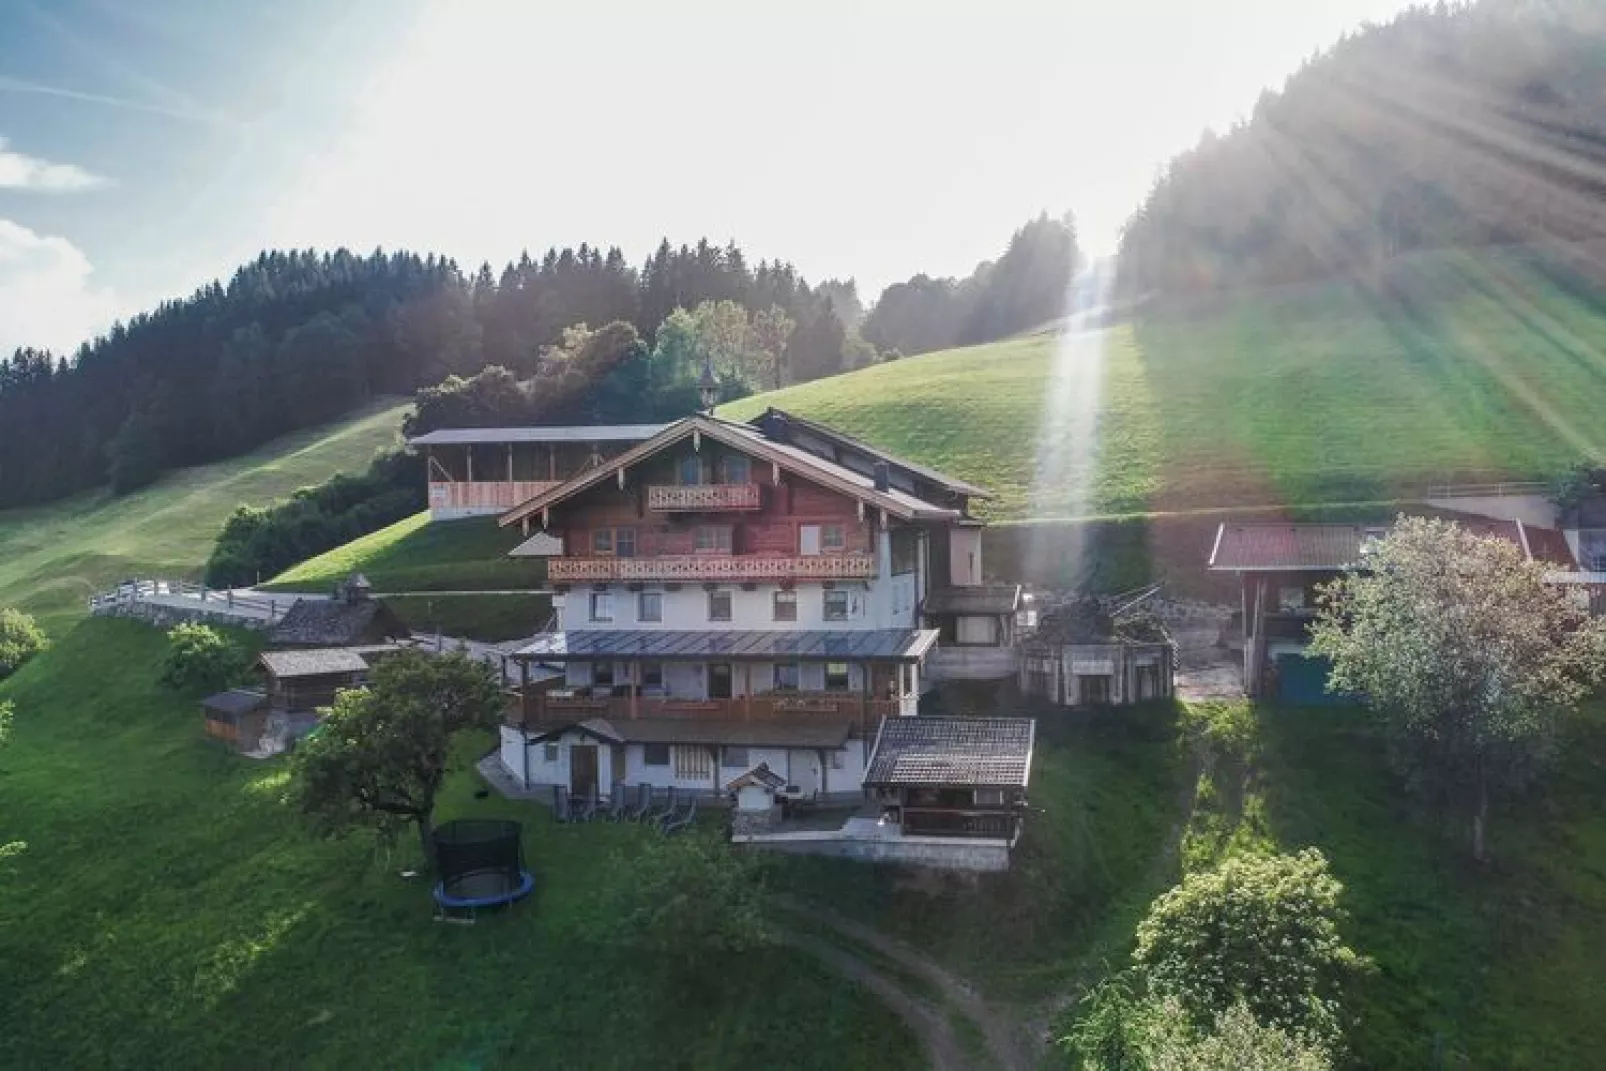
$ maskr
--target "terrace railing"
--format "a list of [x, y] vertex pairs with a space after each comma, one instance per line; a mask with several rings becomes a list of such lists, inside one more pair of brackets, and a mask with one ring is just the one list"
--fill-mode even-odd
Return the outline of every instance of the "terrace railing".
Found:
[[626, 581], [730, 581], [734, 582], [784, 580], [867, 579], [875, 577], [877, 566], [874, 554], [835, 554], [808, 556], [774, 556], [706, 554], [643, 558], [553, 558], [548, 561], [547, 576], [550, 583]]
[[[800, 692], [796, 693], [770, 693], [725, 699], [631, 696], [531, 696], [528, 719], [534, 722], [579, 721], [591, 718], [626, 720], [633, 718], [738, 721], [804, 721], [831, 720], [861, 722], [873, 726], [881, 718], [900, 714], [899, 699], [872, 699], [855, 694]], [[510, 695], [505, 718], [510, 725], [526, 721], [526, 707], [520, 695]]]
[[142, 602], [184, 605], [188, 602], [200, 603], [207, 610], [246, 617], [265, 617], [271, 622], [281, 618], [298, 597], [290, 594], [282, 598], [256, 595], [250, 596], [240, 595], [230, 590], [216, 590], [188, 580], [132, 579], [88, 598], [89, 613], [105, 612], [112, 607]]
[[752, 483], [737, 484], [679, 485], [655, 485], [647, 487], [647, 509], [660, 512], [687, 511], [712, 512], [754, 510], [761, 508], [761, 497], [759, 485]]
[[1429, 485], [1426, 499], [1491, 498], [1518, 496], [1548, 495], [1552, 489], [1551, 485], [1542, 481], [1509, 481], [1503, 482]]

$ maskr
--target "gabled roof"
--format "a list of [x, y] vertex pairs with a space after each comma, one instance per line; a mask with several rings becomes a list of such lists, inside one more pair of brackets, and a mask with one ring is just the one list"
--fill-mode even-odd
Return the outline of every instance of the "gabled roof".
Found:
[[410, 439], [408, 444], [415, 446], [483, 444], [499, 443], [624, 442], [645, 440], [663, 430], [665, 424], [654, 424], [556, 426], [548, 427], [456, 428], [436, 430]]
[[863, 781], [867, 785], [945, 785], [1002, 787], [1027, 787], [1036, 726], [1031, 718], [896, 716], [883, 718]]
[[783, 787], [786, 783], [786, 779], [772, 771], [766, 762], [759, 765], [729, 782], [725, 787], [728, 792], [752, 785], [760, 786], [771, 790]]
[[874, 476], [866, 475], [792, 445], [771, 440], [753, 427], [698, 414], [668, 425], [662, 432], [617, 456], [540, 493], [501, 516], [498, 524], [507, 526], [575, 496], [615, 476], [619, 469], [626, 469], [695, 434], [703, 436], [849, 496], [902, 520], [958, 520], [961, 511], [934, 504], [898, 489], [876, 490]]
[[1022, 585], [1000, 584], [940, 588], [931, 592], [923, 604], [923, 613], [935, 615], [998, 615], [1014, 613], [1019, 609], [1022, 597]]
[[1337, 571], [1358, 563], [1367, 542], [1386, 533], [1386, 528], [1360, 525], [1314, 524], [1223, 524], [1219, 528], [1209, 564], [1211, 571]]
[[296, 601], [282, 619], [269, 630], [268, 638], [271, 643], [282, 645], [327, 646], [349, 646], [376, 639], [402, 637], [409, 634], [405, 625], [382, 603], [366, 598], [355, 601], [339, 598], [322, 599], [302, 598]]
[[208, 696], [202, 700], [201, 705], [206, 712], [222, 715], [229, 718], [236, 718], [253, 713], [265, 704], [267, 698], [263, 692], [249, 689], [236, 688]]
[[259, 656], [260, 663], [274, 676], [282, 679], [328, 675], [363, 673], [369, 668], [367, 661], [355, 651], [342, 648], [323, 648], [310, 650], [266, 651]]
[[763, 431], [778, 419], [803, 428], [816, 435], [833, 441], [851, 450], [861, 452], [874, 459], [886, 462], [891, 466], [960, 494], [976, 497], [990, 497], [990, 493], [985, 489], [953, 477], [932, 468], [905, 459], [834, 429], [783, 410], [771, 407], [746, 423]]

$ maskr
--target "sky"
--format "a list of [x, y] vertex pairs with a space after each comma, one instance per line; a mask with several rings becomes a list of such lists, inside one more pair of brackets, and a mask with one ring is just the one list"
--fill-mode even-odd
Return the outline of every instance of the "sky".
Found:
[[636, 263], [660, 241], [736, 240], [750, 259], [790, 259], [809, 279], [855, 277], [867, 303], [885, 286], [915, 274], [962, 275], [1000, 252], [1013, 229], [1038, 212], [1074, 213], [1088, 252], [1112, 252], [1121, 226], [1169, 157], [1249, 114], [1259, 96], [1344, 33], [1408, 7], [1404, 0], [990, 0], [985, 5], [877, 0], [679, 1], [307, 0], [0, 0], [0, 353], [25, 344], [67, 351], [114, 321], [227, 274], [264, 247], [403, 248], [451, 255], [468, 270], [558, 245], [618, 245]]

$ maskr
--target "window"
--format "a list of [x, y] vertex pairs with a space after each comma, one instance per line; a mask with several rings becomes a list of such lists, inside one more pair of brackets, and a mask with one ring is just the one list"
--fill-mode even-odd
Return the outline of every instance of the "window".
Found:
[[918, 537], [915, 531], [903, 528], [893, 530], [890, 537], [890, 569], [893, 575], [904, 575], [915, 572], [918, 566]]
[[778, 589], [773, 596], [773, 620], [792, 622], [797, 620], [797, 597], [795, 589]]
[[732, 617], [732, 593], [728, 590], [715, 590], [708, 593], [708, 620], [713, 621], [730, 621]]
[[663, 593], [643, 591], [638, 594], [638, 612], [637, 616], [639, 622], [662, 622]]
[[799, 526], [799, 554], [803, 556], [815, 556], [821, 553], [821, 525], [805, 525]]
[[710, 526], [706, 525], [697, 527], [695, 534], [695, 550], [699, 553], [730, 553], [732, 549], [732, 528], [728, 526]]
[[559, 762], [559, 744], [550, 742], [543, 745], [543, 761], [549, 764]]
[[1283, 611], [1297, 611], [1305, 608], [1305, 593], [1303, 587], [1295, 586], [1279, 588], [1279, 609]]
[[673, 747], [673, 758], [674, 772], [676, 779], [690, 779], [705, 781], [711, 778], [714, 772], [714, 756], [706, 746], [681, 746]]
[[702, 483], [702, 467], [701, 460], [696, 454], [685, 458], [680, 462], [678, 475], [681, 484], [685, 486], [695, 486]]
[[641, 685], [645, 688], [663, 688], [663, 667], [661, 663], [653, 662], [641, 663]]
[[644, 746], [643, 765], [650, 767], [668, 767], [670, 759], [670, 750], [668, 744], [646, 744]]
[[796, 692], [800, 687], [800, 667], [796, 664], [776, 664], [773, 668], [773, 687], [775, 691]]
[[1109, 703], [1111, 691], [1111, 675], [1083, 675], [1078, 677], [1080, 692], [1080, 701], [1082, 705], [1100, 705]]
[[725, 457], [722, 463], [722, 482], [730, 484], [745, 484], [751, 482], [750, 475], [750, 461], [746, 456], [733, 454]]
[[592, 676], [592, 683], [594, 687], [611, 688], [615, 682], [614, 666], [612, 661], [593, 663]]
[[747, 769], [749, 765], [749, 752], [747, 747], [728, 746], [723, 748], [722, 765], [727, 768], [734, 768]]
[[823, 618], [827, 621], [847, 621], [849, 616], [849, 591], [833, 589], [824, 591], [823, 596]]
[[821, 526], [821, 547], [824, 552], [843, 552], [846, 548], [846, 530], [844, 525], [838, 524], [829, 524]]
[[830, 691], [846, 691], [850, 688], [849, 673], [849, 667], [848, 663], [828, 662], [825, 666], [825, 690]]
[[592, 592], [590, 596], [590, 620], [594, 622], [611, 622], [613, 618], [613, 592], [602, 591], [604, 592]]
[[634, 528], [623, 527], [619, 528], [603, 528], [592, 530], [592, 550], [594, 555], [601, 556], [634, 557], [636, 552], [636, 534]]
[[845, 761], [845, 756], [843, 751], [839, 749], [829, 752], [828, 757], [828, 765], [830, 770], [840, 770], [844, 769]]

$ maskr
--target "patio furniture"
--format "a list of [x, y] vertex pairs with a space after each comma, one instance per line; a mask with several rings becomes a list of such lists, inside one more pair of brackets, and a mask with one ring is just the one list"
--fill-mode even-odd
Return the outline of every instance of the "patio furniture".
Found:
[[679, 818], [673, 817], [666, 820], [662, 827], [662, 832], [666, 835], [673, 835], [691, 826], [695, 819], [697, 807], [697, 797], [693, 795], [686, 810]]
[[628, 808], [627, 793], [627, 785], [622, 781], [616, 781], [612, 786], [608, 800], [608, 807], [605, 817], [609, 822], [618, 822], [624, 820]]
[[652, 809], [641, 819], [646, 823], [660, 825], [674, 815], [678, 809], [679, 799], [679, 790], [677, 786], [670, 786], [667, 791], [665, 806], [661, 809]]
[[552, 808], [554, 820], [560, 823], [567, 823], [573, 821], [572, 804], [568, 787], [561, 785], [553, 785], [553, 801]]
[[648, 783], [642, 782], [637, 787], [635, 800], [622, 820], [632, 822], [639, 822], [643, 821], [652, 808], [653, 787]]
[[578, 822], [588, 822], [597, 818], [600, 805], [600, 800], [597, 786], [593, 783], [587, 795], [577, 806], [574, 820]]

